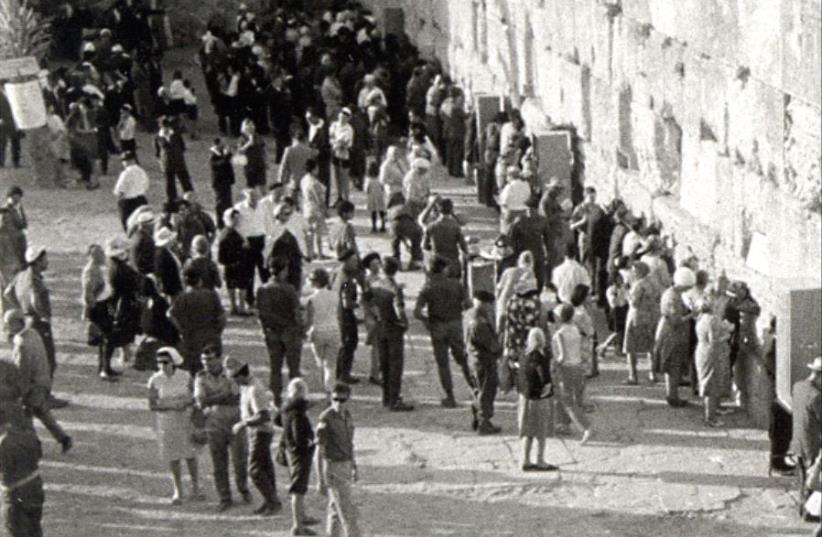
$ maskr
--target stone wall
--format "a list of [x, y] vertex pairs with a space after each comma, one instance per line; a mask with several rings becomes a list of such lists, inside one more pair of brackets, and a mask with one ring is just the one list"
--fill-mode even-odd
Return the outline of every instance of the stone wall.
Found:
[[777, 302], [785, 289], [797, 286], [819, 287], [822, 276], [822, 188], [820, 27], [822, 0], [429, 0], [366, 0], [378, 15], [387, 7], [401, 7], [405, 10], [406, 31], [425, 54], [438, 56], [454, 78], [472, 91], [506, 95], [521, 109], [531, 129], [553, 124], [573, 124], [579, 133], [585, 162], [584, 183], [595, 185], [606, 199], [619, 194], [638, 212], [657, 219], [679, 242], [690, 244], [711, 270], [724, 269], [730, 277], [748, 281], [767, 314], [777, 311]]

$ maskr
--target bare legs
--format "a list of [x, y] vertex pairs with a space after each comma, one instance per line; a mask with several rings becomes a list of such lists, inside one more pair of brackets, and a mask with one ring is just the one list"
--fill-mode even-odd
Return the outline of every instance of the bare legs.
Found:
[[[169, 463], [172, 476], [173, 486], [174, 491], [172, 498], [172, 505], [178, 505], [182, 503], [183, 490], [181, 460], [176, 460]], [[202, 500], [203, 496], [199, 489], [198, 467], [196, 458], [188, 458], [186, 462], [192, 484], [192, 499], [197, 500]]]

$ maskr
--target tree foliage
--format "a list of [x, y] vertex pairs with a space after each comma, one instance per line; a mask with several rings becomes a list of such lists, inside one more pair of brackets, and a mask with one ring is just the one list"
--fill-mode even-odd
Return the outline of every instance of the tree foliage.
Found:
[[47, 55], [51, 44], [50, 24], [46, 21], [41, 19], [40, 15], [31, 7], [28, 0], [0, 0], [0, 58], [7, 59], [29, 56], [33, 56], [40, 60]]

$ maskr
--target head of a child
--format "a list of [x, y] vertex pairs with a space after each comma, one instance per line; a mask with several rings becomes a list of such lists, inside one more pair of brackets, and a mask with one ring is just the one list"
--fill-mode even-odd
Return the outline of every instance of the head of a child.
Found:
[[313, 288], [318, 289], [324, 289], [328, 287], [330, 279], [328, 272], [325, 269], [319, 268], [313, 271], [310, 276], [309, 280]]
[[340, 218], [344, 221], [349, 221], [354, 217], [355, 206], [350, 201], [344, 200], [338, 206], [337, 211]]

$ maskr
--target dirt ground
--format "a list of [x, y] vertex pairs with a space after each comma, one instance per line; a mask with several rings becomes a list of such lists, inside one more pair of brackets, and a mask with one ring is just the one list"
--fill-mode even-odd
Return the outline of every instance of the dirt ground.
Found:
[[[413, 321], [406, 348], [405, 394], [419, 407], [411, 414], [390, 414], [380, 408], [378, 387], [359, 384], [354, 390], [352, 410], [357, 426], [356, 445], [362, 480], [354, 487], [365, 535], [387, 537], [619, 536], [624, 537], [791, 536], [810, 535], [812, 527], [797, 520], [793, 479], [767, 477], [768, 444], [766, 432], [752, 429], [745, 416], [730, 416], [725, 429], [706, 429], [700, 422], [701, 407], [673, 411], [663, 404], [660, 386], [622, 386], [623, 364], [607, 359], [601, 377], [590, 384], [589, 395], [597, 410], [591, 415], [596, 433], [590, 445], [581, 448], [576, 437], [548, 440], [548, 459], [561, 467], [552, 475], [526, 475], [519, 471], [514, 399], [500, 396], [496, 421], [504, 428], [501, 437], [477, 437], [469, 431], [468, 390], [455, 376], [461, 408], [442, 410], [430, 343], [420, 324]], [[209, 501], [170, 507], [170, 478], [159, 460], [144, 388], [149, 374], [128, 370], [119, 384], [102, 383], [95, 377], [96, 357], [84, 341], [80, 301], [80, 274], [88, 244], [102, 242], [120, 229], [111, 190], [116, 176], [103, 177], [101, 190], [36, 190], [25, 157], [23, 170], [0, 169], [0, 191], [15, 183], [27, 189], [24, 201], [30, 222], [29, 242], [47, 245], [52, 263], [46, 281], [52, 292], [59, 357], [54, 391], [72, 404], [55, 415], [75, 439], [75, 448], [66, 456], [43, 429], [46, 534], [53, 537], [115, 536], [122, 537], [174, 535], [178, 537], [288, 536], [290, 515], [264, 519], [253, 516], [250, 507], [240, 506], [218, 516], [208, 453], [200, 453], [200, 470]], [[254, 372], [267, 377], [267, 360], [261, 332], [253, 319], [231, 319], [223, 340], [230, 353], [253, 364]], [[470, 189], [460, 180], [440, 180], [436, 188], [455, 199], [458, 211], [470, 217], [469, 234], [492, 237], [496, 216], [475, 203]], [[206, 151], [215, 131], [210, 111], [203, 110], [205, 141], [189, 143], [188, 159], [197, 190], [206, 207], [212, 207]], [[153, 180], [149, 199], [159, 205], [164, 193], [148, 137], [139, 139], [139, 153]], [[363, 250], [391, 251], [385, 235], [370, 235], [365, 213], [356, 220]], [[302, 356], [310, 388], [318, 391], [321, 377], [306, 347]], [[201, 85], [201, 78], [189, 61], [191, 51], [176, 51], [169, 67], [181, 65]], [[401, 273], [412, 303], [422, 282], [420, 273]], [[367, 376], [369, 350], [360, 344], [354, 372]], [[313, 489], [306, 502], [315, 517], [324, 513], [324, 501]], [[280, 495], [285, 500], [285, 469], [277, 467]], [[317, 403], [310, 414], [315, 420], [321, 406]]]

